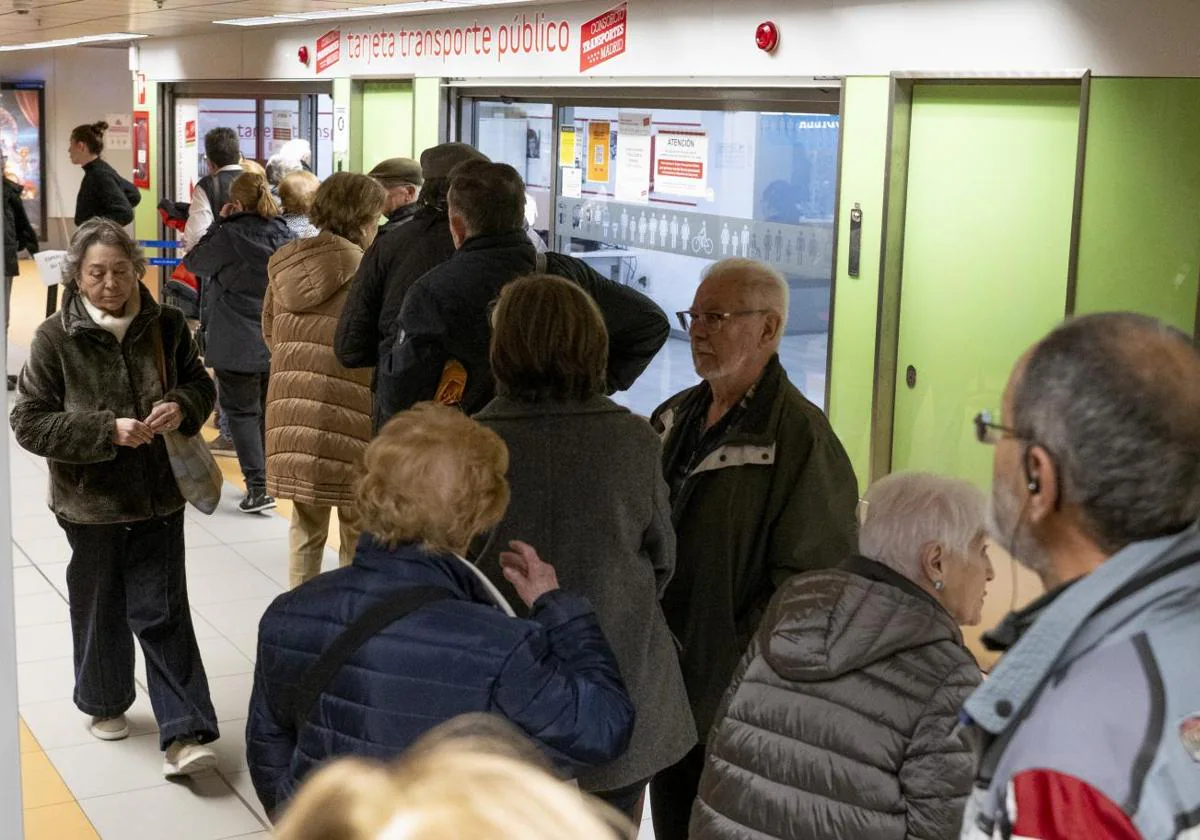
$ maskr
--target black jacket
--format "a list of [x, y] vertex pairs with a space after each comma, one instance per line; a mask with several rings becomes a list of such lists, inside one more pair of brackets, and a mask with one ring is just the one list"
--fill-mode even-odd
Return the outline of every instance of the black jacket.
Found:
[[[116, 446], [112, 440], [115, 418], [147, 418], [156, 402], [164, 399], [178, 403], [184, 417], [178, 431], [188, 437], [198, 434], [215, 402], [215, 387], [205, 371], [182, 313], [173, 307], [159, 305], [144, 286], [139, 287], [141, 308], [121, 342], [94, 322], [73, 287], [66, 287], [62, 308], [38, 327], [19, 381], [19, 397], [9, 420], [17, 441], [25, 449], [48, 460], [50, 479], [49, 505], [58, 517], [77, 524], [112, 524], [142, 521], [172, 515], [184, 507], [163, 438], [157, 435], [151, 444], [133, 448]], [[164, 396], [159, 370], [157, 345], [161, 334], [168, 388]]]
[[334, 345], [337, 357], [344, 366], [351, 368], [374, 367], [389, 354], [395, 335], [395, 324], [406, 294], [415, 282], [426, 273], [451, 258], [456, 252], [445, 211], [422, 205], [409, 222], [385, 235], [380, 235], [365, 254], [356, 275], [340, 319]]
[[[446, 361], [459, 360], [468, 374], [461, 407], [470, 415], [480, 410], [495, 394], [488, 356], [490, 333], [488, 308], [506, 282], [534, 273], [538, 254], [523, 231], [470, 238], [448, 262], [422, 277], [407, 294], [397, 324], [397, 341], [377, 371], [377, 401], [383, 421], [418, 402], [434, 398]], [[582, 261], [551, 252], [546, 255], [546, 271], [577, 283], [594, 298], [604, 317], [609, 335], [608, 384], [610, 392], [630, 388], [657, 353], [670, 334], [666, 316], [652, 300], [635, 290], [603, 278]]]
[[381, 225], [377, 237], [381, 237], [398, 229], [404, 225], [413, 218], [420, 209], [422, 205], [414, 202], [397, 208], [387, 215], [387, 221]]
[[134, 217], [133, 208], [137, 206], [141, 198], [140, 191], [131, 183], [118, 174], [107, 162], [99, 157], [82, 166], [85, 174], [78, 194], [74, 219], [76, 226], [98, 216], [109, 219], [122, 226], [130, 224]]
[[2, 191], [4, 232], [3, 249], [4, 277], [13, 277], [19, 274], [17, 252], [24, 249], [32, 256], [38, 251], [38, 242], [37, 235], [29, 220], [21, 198], [22, 187], [3, 178]]
[[[706, 381], [677, 395], [655, 411], [652, 421], [664, 440], [663, 466], [672, 491], [672, 514], [677, 536], [677, 570], [662, 599], [664, 615], [682, 646], [681, 663], [701, 740], [707, 738], [718, 704], [777, 587], [793, 574], [832, 567], [854, 554], [857, 546], [857, 481], [848, 456], [824, 414], [795, 388], [775, 355], [768, 364], [740, 418], [724, 429], [703, 458], [695, 460], [689, 425], [702, 422], [712, 395]], [[687, 470], [681, 483], [676, 480], [681, 469]]]
[[238, 213], [216, 223], [184, 258], [184, 265], [195, 274], [204, 278], [200, 305], [205, 361], [212, 369], [248, 373], [262, 373], [269, 371], [270, 357], [262, 332], [262, 308], [268, 282], [268, 262], [279, 248], [294, 238], [284, 221], [277, 217], [269, 219], [252, 213]]

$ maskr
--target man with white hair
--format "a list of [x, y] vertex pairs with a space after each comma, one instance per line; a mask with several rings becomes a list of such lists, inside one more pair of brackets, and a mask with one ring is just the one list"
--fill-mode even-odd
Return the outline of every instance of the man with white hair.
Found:
[[989, 680], [964, 704], [964, 720], [982, 743], [982, 759], [961, 835], [969, 840], [1022, 837], [1031, 840], [1173, 840], [1200, 837], [1200, 431], [1200, 356], [1191, 338], [1149, 317], [1113, 312], [1074, 319], [1057, 328], [1018, 360], [1005, 393], [1002, 418], [981, 414], [975, 419], [979, 441], [995, 444], [992, 536], [1042, 579], [1048, 593], [985, 637], [993, 649], [1007, 651]]
[[[663, 462], [678, 541], [676, 574], [661, 601], [668, 623], [682, 646], [681, 663], [698, 732], [704, 740], [714, 720], [716, 709], [776, 587], [793, 574], [834, 566], [855, 553], [857, 484], [849, 459], [823, 413], [791, 384], [776, 354], [787, 322], [789, 293], [785, 279], [770, 266], [738, 257], [715, 263], [707, 272], [690, 310], [676, 314], [690, 336], [695, 369], [704, 382], [669, 399], [651, 418], [664, 442]], [[650, 787], [657, 840], [684, 840], [704, 761], [703, 743], [680, 762], [657, 776]]]

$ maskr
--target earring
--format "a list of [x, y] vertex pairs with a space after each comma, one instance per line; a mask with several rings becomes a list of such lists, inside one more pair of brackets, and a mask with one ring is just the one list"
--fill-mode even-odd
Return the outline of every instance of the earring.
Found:
[[944, 581], [940, 580], [934, 581], [934, 589], [939, 592], [943, 591], [945, 587]]

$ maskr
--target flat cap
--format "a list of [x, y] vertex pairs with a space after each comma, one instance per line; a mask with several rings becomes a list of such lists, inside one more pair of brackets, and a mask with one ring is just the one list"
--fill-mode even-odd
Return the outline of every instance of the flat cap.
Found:
[[402, 184], [421, 186], [423, 182], [422, 166], [410, 158], [398, 157], [385, 160], [376, 165], [367, 175], [377, 180], [387, 188]]
[[423, 152], [421, 156], [421, 166], [425, 179], [446, 178], [456, 166], [468, 161], [475, 160], [489, 161], [488, 157], [468, 144], [453, 142], [441, 144], [430, 148]]

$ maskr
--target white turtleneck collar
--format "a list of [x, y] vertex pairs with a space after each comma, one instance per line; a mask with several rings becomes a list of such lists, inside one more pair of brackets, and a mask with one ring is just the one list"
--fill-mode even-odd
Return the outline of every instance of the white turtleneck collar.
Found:
[[133, 295], [127, 304], [123, 315], [119, 317], [109, 315], [91, 303], [86, 296], [80, 293], [80, 298], [87, 312], [96, 325], [114, 335], [119, 343], [122, 342], [132, 322], [139, 313], [141, 308], [141, 298], [140, 289], [135, 289]]

